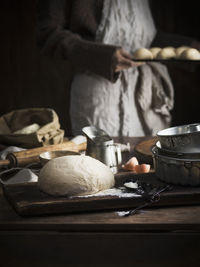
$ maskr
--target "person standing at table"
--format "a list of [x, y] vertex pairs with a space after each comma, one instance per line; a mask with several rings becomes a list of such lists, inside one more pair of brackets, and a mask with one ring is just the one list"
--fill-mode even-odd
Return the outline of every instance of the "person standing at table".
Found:
[[174, 93], [173, 86], [166, 67], [162, 64], [153, 62], [144, 64], [137, 63], [132, 60], [132, 53], [139, 48], [158, 45], [164, 41], [164, 45], [190, 45], [191, 39], [185, 38], [173, 38], [169, 35], [159, 35], [156, 30], [150, 9], [148, 0], [43, 0], [39, 0], [38, 5], [38, 42], [45, 54], [60, 59], [69, 60], [74, 68], [75, 72], [71, 86], [71, 94], [70, 113], [73, 135], [79, 135], [83, 126], [92, 125], [101, 128], [112, 136], [135, 136], [154, 135], [160, 130], [170, 126], [171, 118], [170, 112], [174, 104]]

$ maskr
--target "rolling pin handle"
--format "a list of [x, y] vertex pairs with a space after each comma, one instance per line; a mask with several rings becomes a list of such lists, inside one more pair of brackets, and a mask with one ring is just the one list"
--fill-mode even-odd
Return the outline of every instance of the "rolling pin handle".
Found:
[[10, 167], [10, 161], [6, 159], [4, 160], [0, 160], [0, 169], [6, 167]]

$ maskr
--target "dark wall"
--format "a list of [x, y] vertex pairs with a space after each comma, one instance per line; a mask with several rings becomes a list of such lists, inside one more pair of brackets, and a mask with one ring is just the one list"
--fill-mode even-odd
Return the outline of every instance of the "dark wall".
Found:
[[189, 3], [185, 1], [181, 0], [170, 0], [166, 1], [154, 0], [150, 0], [152, 3], [153, 10], [155, 23], [156, 23], [158, 27], [162, 28], [162, 30], [167, 31], [173, 33], [177, 33], [192, 37], [200, 38], [199, 21], [199, 14], [198, 1], [194, 0], [190, 0]]
[[[71, 135], [69, 115], [69, 100], [70, 94], [69, 89], [72, 76], [68, 62], [56, 62], [43, 57], [38, 49], [36, 45], [35, 31], [36, 11], [36, 0], [2, 0], [0, 11], [1, 46], [0, 83], [0, 115], [19, 108], [38, 107], [50, 107], [56, 110], [59, 116], [62, 126], [66, 131], [66, 135]], [[176, 104], [173, 113], [173, 124], [178, 124], [194, 122], [198, 121], [200, 91], [199, 90], [199, 66], [192, 71], [186, 67], [181, 69], [176, 65], [170, 65], [169, 68], [175, 87], [175, 98]], [[186, 5], [182, 0], [169, 0], [167, 1], [153, 0], [153, 9], [157, 26], [166, 31], [192, 36], [199, 38], [198, 10], [195, 5], [196, 1], [190, 0], [191, 5]]]
[[[200, 121], [199, 115], [200, 111], [199, 99], [200, 95], [199, 85], [200, 83], [200, 64], [176, 64], [172, 63], [167, 65], [174, 85], [175, 91], [175, 106], [172, 113], [173, 117], [172, 125], [178, 125], [196, 122]], [[180, 0], [167, 0], [169, 1], [152, 0], [154, 17], [155, 22], [157, 26], [164, 31], [187, 36], [200, 40], [199, 20], [199, 16], [198, 1], [190, 0], [190, 4], [187, 2]]]
[[0, 68], [1, 77], [0, 84], [0, 115], [8, 112], [14, 109], [34, 107], [49, 107], [55, 109], [59, 116], [62, 126], [66, 131], [66, 135], [70, 135], [69, 108], [69, 87], [71, 79], [71, 72], [67, 62], [61, 61], [53, 61], [41, 55], [37, 47], [36, 42], [35, 26], [36, 18], [36, 0], [3, 0], [1, 3], [0, 13], [1, 21], [0, 27], [2, 32], [1, 37], [1, 52], [2, 54]]

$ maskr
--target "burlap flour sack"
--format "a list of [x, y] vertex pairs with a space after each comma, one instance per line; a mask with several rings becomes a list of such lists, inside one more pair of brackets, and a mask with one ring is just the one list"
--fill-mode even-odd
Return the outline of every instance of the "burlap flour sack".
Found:
[[60, 125], [58, 117], [55, 111], [51, 109], [43, 108], [32, 108], [28, 109], [22, 109], [13, 111], [4, 115], [0, 117], [0, 143], [8, 146], [12, 145], [27, 148], [57, 144], [63, 142], [64, 130], [60, 129]]

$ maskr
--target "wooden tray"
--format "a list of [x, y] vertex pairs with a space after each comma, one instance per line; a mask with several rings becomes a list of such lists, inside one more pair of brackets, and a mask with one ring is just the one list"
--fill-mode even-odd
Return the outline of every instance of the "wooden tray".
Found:
[[168, 63], [166, 62], [179, 63], [200, 63], [200, 60], [195, 60], [179, 59], [131, 59], [135, 62], [157, 62], [166, 63], [164, 62]]
[[155, 145], [158, 140], [158, 138], [157, 137], [153, 137], [151, 138], [143, 141], [136, 144], [134, 148], [134, 152], [136, 156], [140, 162], [150, 164], [152, 165], [153, 163], [152, 153], [151, 150], [154, 145]]
[[[67, 197], [52, 197], [40, 191], [36, 183], [25, 183], [27, 184], [9, 185], [3, 186], [4, 194], [17, 213], [22, 216], [30, 216], [71, 213], [112, 210], [120, 210], [131, 209], [144, 203], [143, 198], [132, 198], [112, 196], [107, 196], [83, 198], [75, 198], [71, 199]], [[188, 187], [174, 186], [173, 191], [163, 192], [161, 195], [160, 201], [154, 204], [154, 207], [187, 205], [200, 204], [200, 187]], [[123, 173], [116, 176], [116, 185], [120, 185], [124, 180], [132, 178], [139, 180], [147, 181], [153, 184], [164, 184], [157, 179], [154, 172], [143, 175], [137, 175], [130, 173]]]

